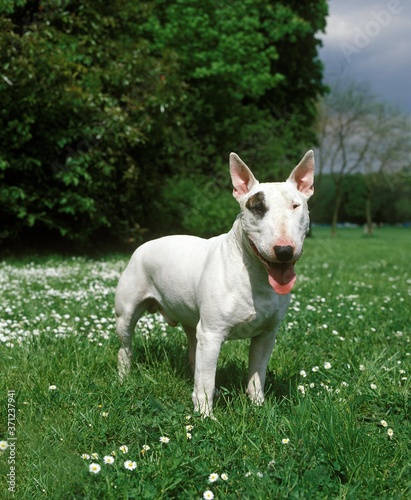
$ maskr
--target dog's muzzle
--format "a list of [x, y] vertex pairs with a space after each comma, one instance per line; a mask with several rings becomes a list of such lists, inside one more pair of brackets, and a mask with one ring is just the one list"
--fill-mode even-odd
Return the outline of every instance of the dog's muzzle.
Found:
[[274, 249], [275, 254], [279, 262], [273, 262], [266, 259], [261, 255], [256, 246], [251, 239], [249, 239], [251, 247], [254, 253], [262, 263], [268, 272], [268, 280], [270, 285], [277, 294], [284, 295], [290, 293], [296, 281], [296, 275], [294, 269], [294, 262], [291, 261], [294, 255], [294, 251], [292, 247], [288, 245], [284, 246], [275, 246]]

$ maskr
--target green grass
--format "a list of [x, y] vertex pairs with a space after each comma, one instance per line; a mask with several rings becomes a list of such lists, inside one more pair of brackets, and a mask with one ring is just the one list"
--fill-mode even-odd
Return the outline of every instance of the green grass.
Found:
[[[220, 395], [215, 402], [215, 421], [192, 415], [191, 393], [193, 383], [188, 364], [185, 336], [180, 329], [166, 328], [159, 318], [143, 317], [136, 334], [134, 367], [131, 377], [121, 386], [116, 377], [117, 340], [114, 327], [113, 300], [116, 281], [129, 256], [116, 255], [99, 260], [55, 257], [5, 261], [0, 266], [0, 441], [7, 439], [7, 390], [15, 390], [17, 411], [16, 472], [16, 498], [113, 499], [168, 498], [199, 499], [207, 489], [220, 499], [326, 499], [411, 498], [410, 352], [411, 314], [410, 229], [380, 229], [373, 238], [364, 237], [359, 230], [341, 230], [334, 240], [323, 229], [315, 229], [313, 238], [306, 241], [304, 256], [297, 265], [298, 282], [293, 291], [292, 304], [278, 336], [267, 377], [267, 401], [262, 407], [254, 407], [244, 395], [248, 341], [225, 343], [220, 356], [217, 379]], [[0, 491], [7, 491], [10, 448], [0, 454]], [[207, 481], [210, 473], [227, 474], [228, 480]], [[88, 472], [91, 461], [102, 465], [98, 475]], [[116, 452], [113, 465], [103, 463], [103, 456]], [[124, 460], [137, 462], [133, 471], [124, 469]], [[86, 460], [80, 456], [98, 452], [98, 458]], [[160, 436], [170, 437], [170, 443], [159, 443]], [[193, 425], [188, 440], [186, 426]], [[128, 445], [126, 455], [118, 447]], [[142, 453], [144, 444], [151, 448]]]

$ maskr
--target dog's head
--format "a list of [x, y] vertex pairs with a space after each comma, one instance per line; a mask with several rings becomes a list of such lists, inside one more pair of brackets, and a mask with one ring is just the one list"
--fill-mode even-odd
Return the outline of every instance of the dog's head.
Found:
[[301, 255], [303, 250], [303, 243], [309, 228], [309, 219], [307, 201], [313, 193], [314, 167], [314, 151], [308, 151], [300, 162], [292, 171], [286, 182], [264, 183], [259, 183], [247, 165], [234, 153], [230, 153], [230, 172], [234, 188], [233, 194], [241, 206], [241, 221], [243, 229], [248, 238], [250, 246], [255, 254], [267, 269], [269, 282], [273, 289], [280, 294], [286, 294], [290, 292], [296, 280], [294, 265]]

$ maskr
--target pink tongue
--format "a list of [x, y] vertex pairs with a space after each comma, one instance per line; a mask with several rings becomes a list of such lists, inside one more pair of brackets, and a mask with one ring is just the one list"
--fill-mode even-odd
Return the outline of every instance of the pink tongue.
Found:
[[281, 294], [288, 294], [294, 286], [296, 279], [296, 275], [294, 271], [294, 265], [289, 263], [290, 264], [271, 264], [269, 271], [269, 283], [276, 293]]

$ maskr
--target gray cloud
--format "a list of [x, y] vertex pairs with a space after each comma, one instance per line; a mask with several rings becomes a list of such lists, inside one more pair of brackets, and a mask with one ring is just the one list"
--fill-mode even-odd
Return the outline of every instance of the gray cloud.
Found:
[[368, 0], [360, 2], [356, 0], [329, 0], [329, 15], [326, 34], [321, 36], [324, 45], [320, 52], [320, 56], [326, 67], [326, 80], [330, 80], [335, 74], [342, 75], [347, 78], [370, 83], [373, 90], [383, 100], [397, 105], [405, 111], [411, 113], [411, 0]]

